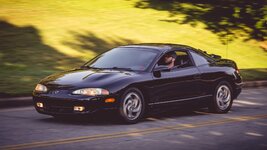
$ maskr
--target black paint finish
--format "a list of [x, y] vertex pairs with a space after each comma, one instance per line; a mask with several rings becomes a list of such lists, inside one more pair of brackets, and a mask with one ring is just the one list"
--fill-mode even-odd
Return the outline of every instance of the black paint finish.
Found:
[[[198, 104], [202, 107], [201, 103], [206, 104], [214, 93], [214, 89], [219, 81], [228, 81], [232, 86], [234, 95], [232, 96], [235, 98], [240, 94], [242, 86], [242, 81], [236, 65], [234, 61], [226, 59], [214, 58], [205, 52], [185, 45], [167, 44], [141, 44], [137, 45], [122, 46], [119, 48], [125, 48], [146, 49], [154, 52], [158, 55], [151, 62], [145, 70], [128, 70], [116, 68], [103, 68], [83, 67], [51, 75], [41, 80], [40, 84], [47, 86], [49, 92], [43, 93], [33, 92], [33, 99], [34, 103], [39, 102], [43, 102], [45, 107], [41, 109], [36, 107], [37, 111], [44, 114], [54, 115], [61, 114], [77, 114], [73, 109], [74, 106], [85, 106], [86, 110], [83, 112], [78, 112], [78, 114], [84, 114], [91, 113], [99, 110], [110, 109], [118, 109], [120, 101], [120, 97], [127, 88], [131, 87], [135, 87], [141, 90], [145, 98], [145, 102], [147, 105], [147, 111], [156, 108], [160, 108], [164, 106], [175, 106], [189, 102], [190, 105]], [[191, 56], [192, 52], [196, 53], [207, 59], [209, 63], [197, 66], [193, 57], [189, 57], [193, 63], [193, 66], [183, 67], [179, 67], [171, 70], [153, 71], [157, 63], [164, 54], [173, 50], [180, 51], [185, 51]], [[111, 93], [107, 96], [93, 96], [73, 95], [73, 91], [82, 88], [102, 88], [107, 90]], [[117, 100], [113, 103], [105, 103], [104, 100], [111, 97]]]

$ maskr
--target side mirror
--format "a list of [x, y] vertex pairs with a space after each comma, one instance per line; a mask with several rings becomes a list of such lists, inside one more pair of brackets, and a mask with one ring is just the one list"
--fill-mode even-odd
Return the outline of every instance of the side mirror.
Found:
[[156, 72], [166, 71], [170, 71], [170, 70], [167, 66], [163, 65], [159, 65], [161, 66], [156, 66], [153, 71]]

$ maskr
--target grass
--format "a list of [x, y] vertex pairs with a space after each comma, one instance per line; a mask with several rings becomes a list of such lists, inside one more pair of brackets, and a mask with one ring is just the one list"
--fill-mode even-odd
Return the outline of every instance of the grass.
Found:
[[[0, 93], [19, 94], [30, 93], [38, 81], [49, 74], [79, 66], [101, 52], [105, 51], [115, 46], [132, 43], [157, 42], [179, 43], [188, 45], [208, 51], [236, 61], [245, 80], [267, 79], [267, 52], [259, 47], [259, 42], [254, 40], [244, 41], [245, 37], [241, 36], [228, 44], [229, 45], [222, 44], [219, 36], [206, 29], [204, 24], [200, 22], [194, 26], [187, 24], [179, 24], [171, 22], [161, 21], [169, 18], [169, 12], [152, 9], [142, 9], [134, 7], [138, 0], [113, 0], [83, 1], [79, 0], [59, 1], [48, 0], [34, 1], [21, 0], [17, 1], [13, 0], [8, 1], [4, 0], [0, 0]], [[183, 14], [177, 14], [176, 18], [184, 18]]]
[[252, 69], [240, 69], [240, 72], [242, 76], [245, 81], [261, 80], [267, 80], [267, 69], [265, 68], [254, 68]]

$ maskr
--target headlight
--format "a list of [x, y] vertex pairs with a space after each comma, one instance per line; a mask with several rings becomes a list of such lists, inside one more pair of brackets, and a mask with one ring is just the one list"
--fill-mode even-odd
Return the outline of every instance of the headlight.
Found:
[[98, 88], [83, 88], [85, 89], [81, 89], [73, 91], [72, 94], [79, 95], [96, 96], [99, 95], [109, 95], [109, 91], [104, 89]]
[[47, 87], [41, 84], [37, 84], [36, 88], [35, 86], [35, 91], [38, 92], [47, 92]]

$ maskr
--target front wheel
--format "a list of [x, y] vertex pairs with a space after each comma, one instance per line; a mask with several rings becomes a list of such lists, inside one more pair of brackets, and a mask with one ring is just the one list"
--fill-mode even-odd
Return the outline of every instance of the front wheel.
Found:
[[232, 94], [232, 90], [231, 86], [228, 82], [224, 81], [221, 81], [217, 86], [214, 91], [213, 97], [210, 104], [209, 108], [212, 112], [219, 113], [227, 113], [231, 108], [233, 101]]
[[136, 88], [131, 88], [127, 90], [126, 90], [122, 96], [121, 99], [119, 113], [122, 119], [127, 123], [136, 123], [143, 117], [145, 108], [144, 99], [142, 94], [141, 91]]

